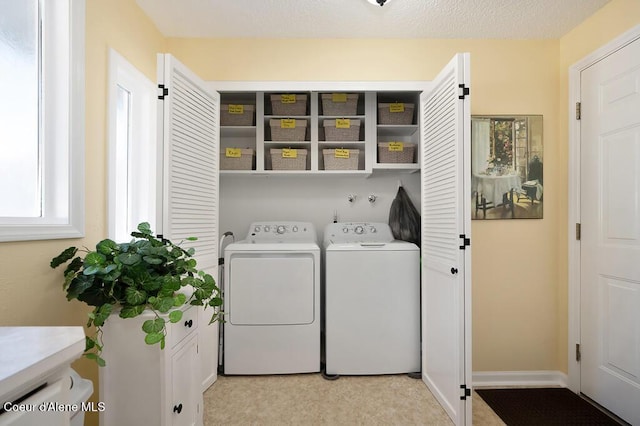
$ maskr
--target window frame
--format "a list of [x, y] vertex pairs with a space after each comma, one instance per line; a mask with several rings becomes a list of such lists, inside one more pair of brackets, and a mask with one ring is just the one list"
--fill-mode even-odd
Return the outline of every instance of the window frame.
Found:
[[85, 95], [85, 0], [59, 0], [54, 2], [42, 0], [42, 62], [42, 111], [40, 126], [42, 134], [40, 154], [42, 158], [42, 217], [0, 217], [0, 241], [13, 241], [79, 238], [84, 236], [84, 185]]
[[[111, 48], [109, 52], [108, 103], [108, 141], [109, 146], [108, 177], [108, 236], [115, 241], [127, 240], [140, 222], [148, 222], [154, 231], [156, 227], [157, 200], [156, 195], [158, 143], [157, 138], [157, 98], [156, 85], [139, 70], [115, 50]], [[118, 87], [125, 90], [130, 94], [129, 103], [128, 139], [126, 147], [119, 138], [117, 110], [117, 99]]]

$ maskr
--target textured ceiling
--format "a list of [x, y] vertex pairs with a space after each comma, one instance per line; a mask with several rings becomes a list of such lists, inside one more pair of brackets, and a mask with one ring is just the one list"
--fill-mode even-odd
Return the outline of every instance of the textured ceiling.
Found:
[[370, 4], [365, 0], [135, 0], [166, 37], [261, 38], [487, 38], [510, 39], [554, 39], [562, 36], [611, 0], [390, 0], [382, 7]]

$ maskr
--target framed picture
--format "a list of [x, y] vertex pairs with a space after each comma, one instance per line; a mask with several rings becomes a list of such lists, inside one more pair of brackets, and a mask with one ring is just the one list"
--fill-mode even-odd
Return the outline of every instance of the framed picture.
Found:
[[474, 115], [471, 119], [472, 180], [471, 185], [472, 203], [472, 219], [486, 220], [491, 219], [541, 219], [543, 215], [544, 187], [543, 168], [543, 115], [484, 116]]

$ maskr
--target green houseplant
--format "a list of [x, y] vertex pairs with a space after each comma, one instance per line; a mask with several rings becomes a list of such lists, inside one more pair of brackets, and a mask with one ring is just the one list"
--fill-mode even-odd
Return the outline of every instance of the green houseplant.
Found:
[[[88, 327], [95, 326], [95, 335], [86, 337], [85, 356], [104, 367], [106, 361], [101, 358], [102, 346], [102, 327], [109, 316], [119, 309], [120, 318], [134, 318], [148, 309], [155, 314], [155, 318], [145, 321], [142, 326], [145, 342], [150, 345], [157, 344], [164, 349], [166, 333], [166, 321], [177, 322], [182, 318], [181, 306], [188, 304], [214, 308], [210, 323], [221, 318], [222, 313], [217, 308], [223, 304], [213, 276], [196, 269], [196, 261], [193, 257], [195, 250], [191, 248], [186, 250], [166, 239], [159, 239], [154, 236], [148, 223], [141, 223], [131, 235], [135, 239], [125, 243], [117, 243], [109, 239], [101, 240], [94, 250], [69, 247], [51, 261], [50, 266], [56, 268], [68, 262], [64, 275], [63, 289], [66, 293], [68, 300], [77, 299], [94, 308], [88, 315]], [[84, 257], [77, 256], [79, 251], [85, 252]], [[190, 290], [192, 295], [184, 294]], [[197, 239], [192, 237], [187, 240]]]

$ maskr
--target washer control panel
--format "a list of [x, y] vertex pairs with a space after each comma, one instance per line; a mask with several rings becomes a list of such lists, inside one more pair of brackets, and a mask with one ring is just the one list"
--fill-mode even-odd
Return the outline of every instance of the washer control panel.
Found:
[[343, 223], [332, 223], [327, 226], [325, 230], [324, 239], [325, 245], [328, 243], [386, 243], [394, 240], [391, 230], [388, 224], [384, 223], [360, 222], [345, 222]]
[[317, 239], [317, 235], [313, 224], [305, 222], [283, 222], [268, 221], [264, 222], [255, 222], [250, 225], [247, 237], [248, 241], [261, 243], [266, 242], [308, 242], [315, 243]]

